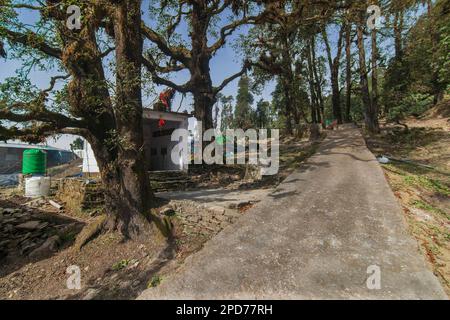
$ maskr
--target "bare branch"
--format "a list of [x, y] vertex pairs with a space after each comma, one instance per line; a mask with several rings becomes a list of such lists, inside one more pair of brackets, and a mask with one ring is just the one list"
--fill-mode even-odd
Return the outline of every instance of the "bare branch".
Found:
[[150, 73], [154, 82], [159, 85], [164, 85], [172, 88], [178, 91], [178, 92], [185, 93], [190, 92], [192, 89], [190, 82], [185, 83], [187, 84], [181, 85], [175, 84], [175, 83], [167, 79], [160, 77], [157, 72], [157, 66], [154, 65], [151, 60], [147, 59], [143, 57], [142, 60], [143, 64]]
[[141, 29], [144, 36], [152, 42], [155, 43], [162, 52], [185, 65], [189, 65], [191, 56], [189, 51], [185, 48], [181, 47], [171, 47], [164, 38], [152, 29], [147, 26], [143, 23], [142, 24]]
[[239, 27], [244, 25], [247, 24], [255, 23], [257, 21], [258, 17], [249, 17], [239, 20], [235, 21], [232, 23], [223, 27], [220, 32], [220, 38], [210, 47], [209, 48], [209, 52], [213, 55], [218, 50], [225, 45], [227, 37], [228, 37], [233, 34], [235, 30]]
[[236, 79], [240, 77], [249, 70], [251, 66], [251, 62], [250, 61], [246, 61], [245, 60], [244, 65], [240, 72], [237, 73], [224, 80], [220, 86], [216, 87], [213, 90], [215, 95], [221, 91], [230, 83]]

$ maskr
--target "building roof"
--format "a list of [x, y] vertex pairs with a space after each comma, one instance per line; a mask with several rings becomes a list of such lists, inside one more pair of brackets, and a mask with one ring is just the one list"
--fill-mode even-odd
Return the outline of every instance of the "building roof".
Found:
[[166, 120], [175, 121], [184, 121], [187, 119], [192, 117], [192, 115], [188, 113], [170, 112], [158, 111], [150, 109], [145, 108], [144, 110], [144, 114], [143, 115], [144, 119], [151, 119], [156, 120], [162, 118]]
[[54, 147], [42, 145], [32, 145], [26, 144], [12, 143], [8, 143], [0, 142], [0, 148], [4, 148], [23, 149], [35, 149], [51, 151], [71, 152], [71, 151], [60, 149]]

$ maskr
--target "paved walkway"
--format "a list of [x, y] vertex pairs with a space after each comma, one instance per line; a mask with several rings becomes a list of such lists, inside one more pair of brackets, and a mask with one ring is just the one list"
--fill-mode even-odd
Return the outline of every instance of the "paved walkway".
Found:
[[197, 190], [161, 192], [156, 194], [157, 197], [172, 200], [189, 200], [203, 204], [208, 207], [219, 207], [227, 209], [233, 209], [237, 208], [241, 205], [251, 203], [257, 203], [271, 194], [275, 190], [271, 189], [251, 189], [239, 190], [217, 189], [200, 189], [202, 190]]
[[[382, 170], [374, 157], [366, 147], [358, 129], [346, 129], [330, 133], [315, 156], [310, 159], [307, 164], [291, 176], [272, 194], [258, 204], [234, 225], [226, 229], [213, 239], [199, 252], [188, 258], [177, 274], [164, 280], [157, 288], [146, 290], [139, 299], [432, 299], [447, 298], [437, 279], [427, 267], [415, 241], [407, 232], [401, 209], [386, 181]], [[371, 290], [367, 289], [368, 268], [373, 265], [379, 266], [381, 270], [381, 290]]]

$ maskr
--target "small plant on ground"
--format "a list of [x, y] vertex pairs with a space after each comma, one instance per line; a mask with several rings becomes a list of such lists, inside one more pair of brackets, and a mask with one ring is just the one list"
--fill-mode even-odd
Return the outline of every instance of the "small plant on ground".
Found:
[[121, 270], [125, 268], [129, 265], [130, 261], [130, 260], [125, 259], [123, 260], [122, 260], [116, 263], [112, 266], [112, 270], [117, 271]]
[[154, 275], [151, 279], [148, 284], [148, 288], [152, 288], [156, 287], [161, 283], [162, 279], [159, 275]]
[[409, 185], [415, 185], [420, 186], [430, 191], [446, 196], [450, 196], [450, 190], [445, 184], [438, 180], [428, 178], [424, 176], [415, 176], [409, 175], [404, 178], [406, 183]]
[[450, 216], [444, 212], [444, 211], [429, 204], [425, 202], [420, 200], [417, 200], [412, 202], [412, 206], [413, 206], [419, 209], [425, 210], [429, 212], [439, 214], [445, 216], [450, 219]]

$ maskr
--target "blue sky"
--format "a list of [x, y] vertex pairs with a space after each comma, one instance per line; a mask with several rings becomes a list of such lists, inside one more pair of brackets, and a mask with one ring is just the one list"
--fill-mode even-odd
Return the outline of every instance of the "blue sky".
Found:
[[[211, 60], [211, 73], [214, 85], [218, 85], [226, 78], [239, 71], [242, 65], [242, 57], [236, 54], [232, 45], [239, 35], [246, 32], [249, 28], [244, 26], [237, 30], [227, 41], [227, 45], [217, 52], [216, 56]], [[21, 65], [21, 61], [12, 59], [0, 59], [0, 81], [4, 81], [8, 77], [14, 76], [16, 71]], [[48, 88], [50, 76], [54, 75], [50, 72], [44, 72], [37, 70], [32, 70], [29, 76], [33, 84], [41, 88]], [[35, 11], [22, 9], [20, 19], [24, 22], [33, 25], [38, 18]], [[274, 86], [274, 80], [266, 85], [260, 96], [255, 96], [255, 102], [262, 98], [270, 101]], [[64, 137], [55, 142], [51, 140], [47, 142], [55, 147], [68, 148], [69, 144], [74, 138], [72, 137]], [[175, 83], [184, 83], [189, 79], [189, 75], [187, 71], [183, 71], [172, 75], [171, 78]], [[236, 96], [237, 90], [238, 78], [225, 88], [222, 93], [226, 95]], [[144, 0], [143, 8], [144, 14], [144, 19], [149, 25], [154, 26], [154, 20], [147, 9], [149, 0]], [[337, 40], [337, 30], [329, 27], [329, 36], [334, 57], [335, 54], [335, 44]], [[188, 110], [192, 111], [191, 105], [192, 99], [188, 96], [183, 102], [180, 111]], [[182, 38], [187, 38], [187, 25], [182, 23], [179, 30]], [[178, 94], [175, 99], [174, 106], [175, 111], [180, 106], [181, 96]], [[146, 99], [146, 105], [149, 105], [156, 97]], [[318, 52], [324, 55], [324, 48], [319, 47]], [[393, 45], [388, 42], [383, 44], [383, 47]], [[165, 89], [162, 87], [157, 87], [158, 92]]]
[[[218, 85], [226, 78], [241, 70], [242, 64], [241, 57], [237, 55], [232, 47], [233, 41], [238, 37], [241, 32], [245, 32], [247, 28], [243, 27], [236, 31], [234, 35], [230, 37], [227, 43], [213, 58], [211, 62], [211, 73], [214, 85]], [[17, 59], [0, 59], [0, 81], [4, 81], [6, 78], [15, 76], [16, 70], [21, 67], [22, 62]], [[42, 89], [48, 87], [50, 78], [54, 73], [34, 69], [30, 72], [29, 77], [33, 84]], [[35, 23], [38, 17], [35, 11], [26, 9], [20, 9], [20, 20], [25, 23], [32, 25]], [[53, 138], [48, 141], [50, 145], [66, 149], [74, 138], [66, 136], [55, 142]], [[187, 71], [171, 74], [170, 79], [177, 83], [184, 83], [189, 79], [189, 75]], [[236, 96], [237, 90], [238, 78], [225, 88], [222, 92], [225, 95], [231, 95]], [[262, 93], [261, 97], [256, 97], [256, 101], [262, 98], [270, 100], [274, 85], [270, 82]], [[189, 95], [184, 100], [179, 111], [187, 110], [192, 111], [191, 105], [192, 101]], [[144, 20], [151, 25], [153, 25], [150, 13], [146, 10], [147, 0], [144, 0]], [[174, 110], [180, 108], [181, 95], [177, 94], [174, 103]], [[185, 37], [187, 34], [187, 26], [182, 24], [180, 33]], [[146, 104], [151, 104], [155, 97], [144, 100]], [[164, 87], [157, 87], [158, 92], [164, 90]]]

